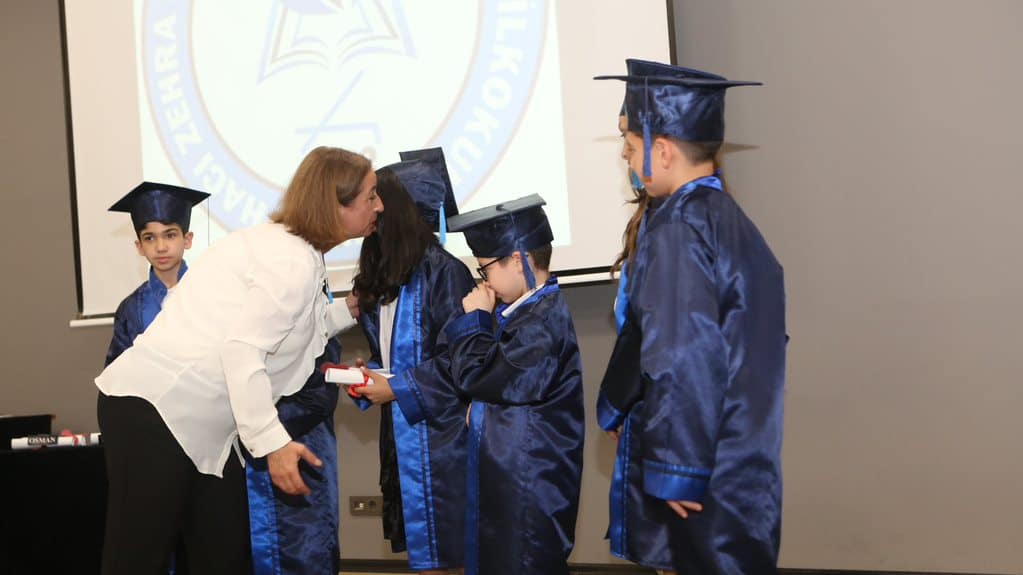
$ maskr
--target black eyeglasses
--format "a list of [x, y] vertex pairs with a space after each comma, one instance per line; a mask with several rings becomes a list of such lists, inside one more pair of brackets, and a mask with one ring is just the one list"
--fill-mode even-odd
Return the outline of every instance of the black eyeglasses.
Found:
[[487, 275], [486, 268], [500, 261], [505, 258], [501, 257], [503, 258], [498, 258], [492, 261], [485, 265], [476, 268], [477, 272], [484, 281], [488, 281], [488, 277]]

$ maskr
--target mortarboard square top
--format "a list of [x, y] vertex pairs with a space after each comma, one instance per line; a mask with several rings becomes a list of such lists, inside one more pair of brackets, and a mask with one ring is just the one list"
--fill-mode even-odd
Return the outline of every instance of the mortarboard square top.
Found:
[[384, 167], [392, 170], [398, 178], [417, 207], [424, 221], [435, 231], [441, 231], [443, 236], [446, 218], [458, 214], [458, 210], [442, 149], [438, 147], [428, 149], [400, 152], [400, 162]]
[[192, 207], [206, 199], [211, 194], [187, 188], [166, 184], [150, 182], [142, 182], [127, 194], [110, 207], [109, 211], [130, 213], [134, 228], [138, 232], [150, 222], [155, 221], [166, 224], [177, 223], [184, 232], [188, 232]]
[[[724, 93], [729, 87], [762, 85], [758, 82], [731, 81], [721, 76], [698, 70], [643, 60], [627, 59], [628, 74], [623, 76], [596, 76], [597, 80], [621, 80], [626, 82], [626, 93], [624, 107], [628, 117], [629, 131], [643, 134], [645, 152], [649, 147], [651, 136], [662, 135], [692, 142], [720, 142], [724, 140]], [[645, 176], [649, 177], [649, 171], [644, 167]]]
[[448, 219], [448, 230], [453, 232], [462, 231], [475, 257], [489, 257], [498, 258], [507, 256], [517, 251], [527, 252], [552, 243], [553, 234], [542, 206], [546, 204], [540, 195], [534, 194], [529, 196], [464, 213]]

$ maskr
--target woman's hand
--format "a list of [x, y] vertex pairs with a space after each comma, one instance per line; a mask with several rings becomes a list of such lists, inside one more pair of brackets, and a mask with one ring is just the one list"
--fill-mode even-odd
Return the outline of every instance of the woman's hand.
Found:
[[302, 479], [299, 473], [299, 460], [304, 460], [315, 467], [323, 466], [321, 460], [301, 443], [292, 441], [267, 455], [268, 468], [273, 484], [286, 493], [292, 495], [307, 495], [311, 492]]
[[485, 282], [475, 287], [471, 292], [464, 297], [462, 302], [464, 313], [470, 313], [476, 310], [482, 310], [492, 312], [496, 304], [496, 295], [494, 290]]
[[389, 402], [394, 400], [395, 396], [388, 382], [388, 378], [380, 374], [370, 370], [363, 366], [361, 371], [372, 380], [371, 384], [355, 388], [355, 392], [369, 400], [375, 405]]

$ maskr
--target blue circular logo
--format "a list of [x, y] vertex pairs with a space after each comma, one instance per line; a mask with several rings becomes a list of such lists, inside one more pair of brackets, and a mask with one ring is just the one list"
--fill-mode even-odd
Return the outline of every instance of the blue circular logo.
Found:
[[[268, 15], [252, 2], [236, 3], [165, 0], [145, 0], [142, 15], [143, 68], [148, 101], [163, 149], [184, 185], [210, 192], [209, 211], [228, 231], [266, 221], [300, 159], [318, 144], [339, 146], [372, 155], [379, 149], [400, 150], [442, 146], [459, 203], [476, 190], [502, 157], [528, 104], [538, 70], [546, 31], [546, 1], [486, 0], [470, 6], [478, 11], [467, 25], [438, 29], [420, 3], [319, 0], [271, 0]], [[356, 257], [355, 247], [331, 252], [332, 261]], [[384, 110], [371, 118], [366, 109]]]

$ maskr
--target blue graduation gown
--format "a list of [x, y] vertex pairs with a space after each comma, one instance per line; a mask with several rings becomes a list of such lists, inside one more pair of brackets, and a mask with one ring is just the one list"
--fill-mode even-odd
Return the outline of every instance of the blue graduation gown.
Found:
[[[388, 381], [397, 399], [382, 406], [380, 440], [380, 481], [384, 502], [384, 532], [395, 552], [407, 550], [411, 570], [455, 568], [462, 566], [465, 498], [465, 452], [467, 402], [452, 384], [446, 349], [440, 341], [443, 328], [453, 318], [462, 314], [462, 298], [476, 285], [467, 267], [437, 244], [432, 244], [406, 284], [401, 287], [391, 335], [390, 370], [395, 376]], [[367, 337], [371, 354], [371, 366], [380, 366], [379, 309], [360, 313], [359, 322]], [[369, 403], [363, 399], [357, 402], [362, 409], [369, 408]]]
[[584, 416], [581, 362], [574, 326], [554, 277], [505, 318], [498, 306], [498, 327], [495, 333], [490, 312], [478, 311], [463, 315], [446, 328], [455, 383], [472, 398], [470, 425], [466, 519], [466, 575], [488, 575], [538, 573], [549, 575], [568, 574], [567, 558], [573, 548], [583, 460]]
[[254, 575], [335, 575], [340, 569], [338, 534], [339, 487], [337, 445], [333, 425], [333, 416], [339, 395], [336, 384], [325, 382], [320, 366], [325, 362], [336, 363], [340, 360], [341, 346], [336, 338], [330, 338], [322, 355], [316, 361], [316, 369], [301, 389], [295, 394], [281, 398], [276, 405], [280, 421], [293, 439], [303, 444], [321, 459], [322, 467], [316, 468], [300, 463], [300, 475], [312, 493], [306, 496], [288, 495], [274, 488], [268, 471], [266, 458], [252, 459], [247, 457], [246, 472]]
[[[163, 283], [150, 267], [148, 279], [121, 301], [115, 312], [113, 336], [108, 349], [105, 361], [105, 367], [113, 362], [116, 358], [133, 344], [134, 339], [146, 329], [160, 311], [162, 303], [168, 291]], [[179, 281], [187, 270], [187, 265], [183, 260], [177, 274]]]
[[[640, 376], [605, 377], [598, 403], [598, 418], [605, 430], [623, 425], [611, 495], [611, 547], [627, 558], [659, 568], [673, 568], [684, 573], [775, 573], [780, 536], [782, 410], [786, 343], [782, 270], [759, 232], [715, 178], [705, 178], [681, 188], [649, 215], [628, 280], [626, 320], [608, 370]], [[668, 510], [664, 500], [700, 501], [705, 509], [684, 521]]]

